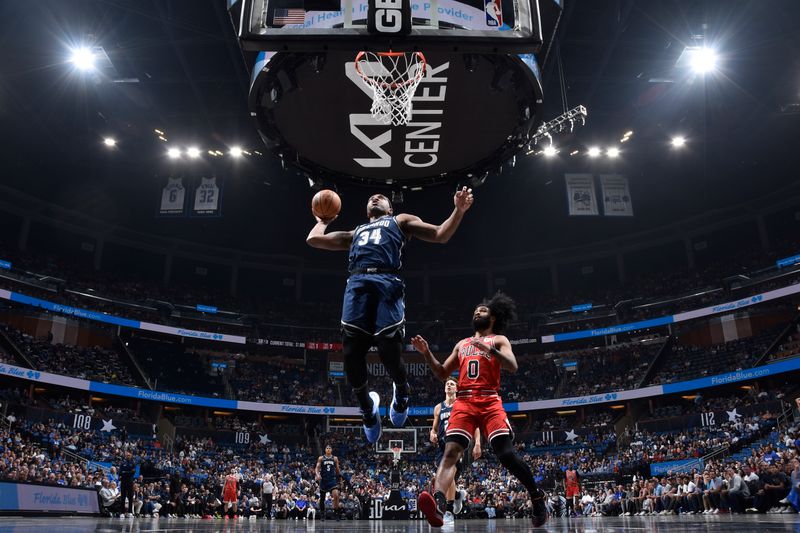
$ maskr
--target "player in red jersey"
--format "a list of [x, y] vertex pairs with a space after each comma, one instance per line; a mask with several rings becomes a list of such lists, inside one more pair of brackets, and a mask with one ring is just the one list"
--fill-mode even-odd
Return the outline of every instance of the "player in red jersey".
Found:
[[502, 465], [527, 488], [533, 505], [533, 527], [543, 526], [548, 517], [543, 492], [537, 487], [531, 469], [514, 451], [512, 430], [499, 395], [501, 367], [515, 373], [518, 366], [509, 341], [502, 333], [508, 323], [515, 318], [515, 302], [503, 293], [497, 293], [489, 300], [483, 302], [475, 308], [473, 316], [474, 335], [458, 342], [443, 364], [438, 362], [429, 349], [427, 341], [420, 336], [410, 339], [416, 350], [423, 354], [434, 375], [445, 381], [457, 368], [459, 372], [457, 398], [451, 413], [446, 434], [446, 448], [436, 474], [433, 497], [427, 492], [421, 492], [418, 501], [418, 509], [423, 512], [432, 526], [441, 528], [446, 507], [445, 491], [453, 482], [458, 462], [477, 428], [485, 435]]
[[223, 512], [227, 518], [230, 511], [232, 508], [232, 517], [236, 519], [238, 508], [238, 487], [237, 489], [238, 479], [237, 470], [235, 467], [231, 469], [231, 473], [225, 477], [223, 489]]

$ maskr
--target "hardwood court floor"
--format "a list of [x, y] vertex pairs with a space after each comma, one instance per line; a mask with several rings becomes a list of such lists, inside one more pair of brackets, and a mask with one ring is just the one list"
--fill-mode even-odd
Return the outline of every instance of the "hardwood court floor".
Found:
[[[41, 533], [72, 533], [85, 532], [108, 533], [166, 532], [189, 531], [199, 533], [222, 531], [227, 532], [249, 532], [272, 531], [280, 533], [307, 532], [388, 533], [428, 533], [434, 531], [426, 522], [417, 520], [403, 521], [272, 521], [257, 520], [231, 521], [215, 520], [151, 518], [122, 519], [63, 517], [24, 518], [0, 516], [0, 533], [20, 532]], [[776, 532], [780, 531], [800, 533], [800, 515], [711, 515], [709, 516], [623, 517], [566, 519], [562, 518], [551, 519], [545, 527], [534, 530], [528, 521], [507, 519], [493, 520], [460, 520], [453, 526], [437, 530], [443, 533], [470, 533], [487, 532], [494, 533], [540, 531], [571, 533], [596, 533], [634, 531], [648, 533], [671, 532], [717, 532], [721, 533]]]

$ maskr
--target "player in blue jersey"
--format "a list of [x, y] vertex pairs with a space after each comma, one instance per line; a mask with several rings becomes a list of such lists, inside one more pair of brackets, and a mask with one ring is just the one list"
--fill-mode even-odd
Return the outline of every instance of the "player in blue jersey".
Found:
[[368, 391], [367, 351], [376, 343], [382, 363], [393, 382], [393, 398], [390, 407], [390, 418], [394, 426], [403, 427], [407, 417], [409, 394], [406, 371], [402, 358], [405, 317], [404, 312], [404, 284], [399, 275], [403, 245], [413, 237], [429, 242], [446, 243], [455, 232], [474, 199], [470, 188], [464, 187], [453, 196], [454, 209], [448, 218], [439, 225], [432, 225], [411, 214], [403, 213], [395, 216], [389, 199], [380, 193], [371, 196], [366, 205], [369, 222], [350, 231], [334, 231], [326, 234], [329, 225], [336, 217], [325, 221], [319, 218], [307, 237], [307, 243], [312, 247], [329, 250], [349, 250], [349, 276], [345, 290], [341, 322], [343, 330], [343, 351], [346, 375], [353, 389], [363, 416], [364, 429], [368, 442], [377, 442], [381, 432], [379, 409], [380, 399], [377, 393]]
[[[445, 382], [445, 400], [434, 406], [434, 416], [430, 434], [430, 442], [438, 445], [435, 461], [437, 469], [444, 455], [446, 439], [446, 432], [453, 407], [456, 401], [457, 381], [454, 377], [450, 377]], [[467, 492], [463, 490], [457, 490], [456, 483], [465, 466], [469, 465], [470, 459], [479, 459], [482, 454], [480, 429], [476, 427], [473, 439], [472, 458], [468, 457], [466, 451], [456, 464], [456, 472], [453, 481], [446, 491], [446, 512], [443, 519], [445, 525], [452, 524], [454, 520], [454, 515], [460, 514]], [[435, 484], [435, 477], [431, 484]]]
[[332, 455], [332, 448], [330, 444], [325, 447], [325, 454], [319, 457], [315, 469], [316, 475], [316, 479], [319, 483], [320, 492], [319, 505], [321, 520], [325, 520], [325, 502], [327, 493], [331, 494], [333, 502], [334, 512], [337, 521], [341, 519], [341, 511], [339, 503], [339, 485], [338, 481], [341, 476], [338, 457]]

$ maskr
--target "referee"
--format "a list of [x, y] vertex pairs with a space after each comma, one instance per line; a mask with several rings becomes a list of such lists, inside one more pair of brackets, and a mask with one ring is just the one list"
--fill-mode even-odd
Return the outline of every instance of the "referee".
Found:
[[[129, 518], [133, 516], [134, 491], [133, 489], [136, 465], [130, 450], [126, 450], [122, 461], [119, 468], [119, 474], [121, 489], [121, 500], [123, 507]], [[127, 497], [127, 504], [125, 502]]]

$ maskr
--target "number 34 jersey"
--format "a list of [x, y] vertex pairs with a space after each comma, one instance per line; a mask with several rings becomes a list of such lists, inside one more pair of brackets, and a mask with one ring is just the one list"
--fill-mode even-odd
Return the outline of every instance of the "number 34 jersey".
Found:
[[402, 249], [407, 239], [398, 224], [394, 216], [387, 215], [371, 222], [356, 227], [353, 234], [353, 239], [349, 253], [349, 270], [373, 268], [400, 270], [402, 261]]
[[[491, 354], [469, 343], [475, 338], [471, 337], [462, 340], [458, 349], [459, 373], [457, 388], [459, 392], [468, 390], [499, 391], [500, 385], [500, 373], [501, 363], [499, 359]], [[483, 343], [490, 347], [494, 347], [494, 335], [477, 338]]]

